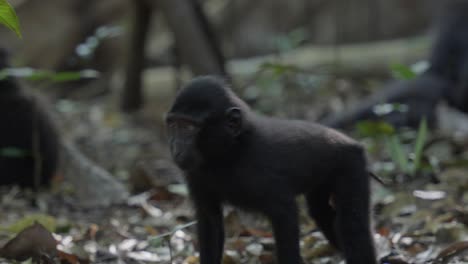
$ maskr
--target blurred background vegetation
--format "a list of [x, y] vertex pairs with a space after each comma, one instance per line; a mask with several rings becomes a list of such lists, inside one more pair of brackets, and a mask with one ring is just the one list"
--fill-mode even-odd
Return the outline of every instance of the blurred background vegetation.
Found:
[[[18, 79], [22, 89], [38, 98], [41, 106], [56, 126], [60, 140], [61, 166], [53, 178], [51, 187], [32, 192], [8, 187], [1, 189], [0, 218], [0, 257], [19, 259], [20, 254], [7, 249], [6, 242], [28, 226], [26, 240], [56, 239], [61, 242], [59, 258], [62, 263], [197, 263], [196, 242], [193, 238], [192, 214], [181, 174], [170, 161], [165, 140], [163, 117], [179, 87], [196, 75], [215, 74], [223, 76], [232, 84], [232, 88], [258, 112], [279, 117], [319, 122], [339, 128], [361, 141], [368, 150], [371, 169], [385, 184], [372, 180], [376, 243], [383, 263], [467, 263], [468, 235], [468, 122], [465, 106], [468, 100], [453, 103], [432, 79], [424, 80], [440, 34], [438, 30], [452, 13], [442, 13], [451, 2], [461, 2], [463, 7], [456, 16], [468, 19], [468, 1], [404, 0], [148, 0], [9, 0], [20, 20], [22, 39], [5, 27], [0, 27], [0, 49], [8, 51], [11, 65], [1, 71], [2, 79], [12, 76]], [[224, 263], [273, 263], [271, 233], [261, 218], [230, 209], [226, 213], [228, 241]], [[303, 217], [302, 248], [305, 259], [311, 263], [339, 263], [340, 257], [324, 241], [311, 220]], [[468, 21], [462, 21], [455, 31], [467, 39]], [[8, 129], [1, 116], [7, 112], [20, 110], [0, 106], [0, 129]], [[450, 87], [468, 88], [460, 76], [460, 83], [450, 80]], [[0, 156], [11, 155], [11, 149], [1, 149]], [[19, 247], [37, 251], [33, 243]], [[367, 106], [366, 114], [360, 115], [359, 107]], [[48, 253], [57, 254], [53, 245]], [[33, 225], [39, 221], [46, 229]], [[458, 41], [443, 37], [447, 43]], [[48, 237], [49, 231], [57, 235], [53, 238]], [[468, 75], [463, 67], [461, 76]]]

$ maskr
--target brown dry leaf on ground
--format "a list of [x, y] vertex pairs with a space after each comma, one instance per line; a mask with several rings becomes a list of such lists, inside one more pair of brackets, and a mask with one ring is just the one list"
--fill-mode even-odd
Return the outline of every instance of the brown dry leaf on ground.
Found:
[[435, 263], [447, 263], [453, 258], [458, 255], [463, 254], [467, 254], [468, 252], [468, 241], [464, 241], [460, 242], [457, 242], [450, 245], [440, 252], [436, 258], [434, 262]]
[[10, 260], [23, 261], [30, 259], [32, 259], [34, 263], [39, 263], [52, 264], [56, 263], [73, 264], [87, 264], [91, 262], [81, 259], [74, 255], [58, 250], [57, 245], [58, 243], [49, 231], [44, 226], [37, 222], [20, 232], [12, 239], [5, 244], [0, 250], [0, 257], [5, 258]]
[[33, 225], [26, 228], [15, 237], [5, 244], [0, 250], [0, 256], [7, 259], [22, 261], [32, 258], [33, 260], [48, 259], [53, 259], [58, 253], [56, 248], [57, 242], [49, 231], [39, 223], [35, 222]]
[[71, 254], [58, 250], [58, 258], [60, 259], [60, 263], [63, 264], [88, 264], [91, 262], [88, 260], [80, 259], [78, 256]]

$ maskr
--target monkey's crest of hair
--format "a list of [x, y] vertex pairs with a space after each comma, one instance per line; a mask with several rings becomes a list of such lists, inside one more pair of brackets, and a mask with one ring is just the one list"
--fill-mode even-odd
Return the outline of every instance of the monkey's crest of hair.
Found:
[[171, 108], [170, 112], [184, 113], [192, 115], [195, 113], [201, 116], [209, 116], [214, 117], [213, 114], [225, 113], [223, 112], [231, 107], [238, 107], [245, 113], [249, 112], [250, 107], [245, 103], [233, 92], [222, 78], [213, 76], [201, 76], [195, 78], [180, 90], [176, 97], [175, 103]]

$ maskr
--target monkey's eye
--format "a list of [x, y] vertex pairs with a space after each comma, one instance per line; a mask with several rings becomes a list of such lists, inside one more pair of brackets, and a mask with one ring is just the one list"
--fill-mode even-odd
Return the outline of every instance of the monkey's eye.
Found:
[[171, 120], [167, 120], [167, 125], [168, 129], [174, 131], [178, 131], [184, 133], [192, 134], [197, 131], [198, 127], [197, 125], [191, 122], [184, 120], [179, 120], [169, 119]]
[[192, 134], [193, 133], [199, 128], [194, 124], [190, 122], [180, 122], [180, 126], [179, 128], [186, 133]]
[[169, 129], [173, 129], [177, 128], [177, 122], [173, 120], [168, 120], [167, 122], [167, 126]]

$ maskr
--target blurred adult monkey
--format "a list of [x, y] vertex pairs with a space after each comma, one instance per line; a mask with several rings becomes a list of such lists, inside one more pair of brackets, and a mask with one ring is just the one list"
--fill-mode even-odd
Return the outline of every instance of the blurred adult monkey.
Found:
[[[343, 128], [351, 126], [360, 120], [371, 119], [382, 119], [396, 126], [408, 126], [417, 127], [424, 116], [432, 126], [436, 120], [435, 110], [438, 103], [442, 100], [446, 100], [450, 106], [468, 114], [468, 0], [462, 0], [440, 1], [442, 11], [437, 20], [435, 38], [429, 59], [430, 67], [422, 74], [411, 80], [402, 80], [389, 83], [381, 90], [362, 100], [359, 105], [345, 112], [330, 116], [321, 121], [325, 125], [337, 128]], [[373, 111], [375, 106], [383, 103], [400, 103], [407, 106], [407, 110], [402, 112], [395, 111], [381, 117]]]
[[[0, 80], [0, 121], [3, 124], [0, 130], [0, 185], [7, 185], [16, 184], [25, 187], [31, 187], [36, 188], [43, 185], [47, 185], [57, 170], [59, 142], [57, 133], [54, 126], [44, 110], [40, 106], [37, 98], [24, 92], [14, 78], [9, 76], [3, 77]], [[0, 69], [5, 69], [8, 65], [8, 54], [4, 49], [0, 49]]]

